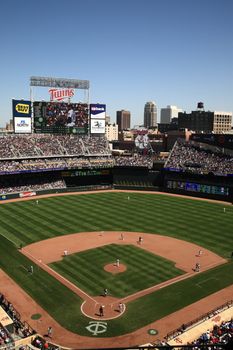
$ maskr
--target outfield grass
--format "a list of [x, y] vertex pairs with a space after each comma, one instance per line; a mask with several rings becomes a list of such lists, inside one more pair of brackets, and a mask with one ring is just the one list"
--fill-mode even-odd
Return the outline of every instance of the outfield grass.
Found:
[[228, 206], [225, 214], [223, 210], [223, 204], [195, 200], [168, 196], [138, 193], [131, 193], [129, 202], [127, 193], [117, 193], [87, 194], [75, 196], [69, 195], [62, 197], [52, 197], [39, 200], [39, 205], [35, 205], [35, 200], [5, 204], [0, 206], [0, 233], [5, 235], [18, 245], [22, 243], [23, 245], [64, 234], [87, 231], [132, 231], [154, 233], [171, 236], [199, 244], [215, 252], [224, 257], [229, 257], [233, 246], [232, 234], [233, 230], [233, 207]]
[[[213, 251], [224, 257], [229, 257], [233, 246], [233, 208], [227, 205], [225, 214], [223, 210], [223, 204], [159, 195], [136, 193], [131, 193], [129, 202], [126, 193], [97, 193], [76, 196], [54, 197], [39, 200], [39, 206], [33, 201], [18, 202], [0, 205], [0, 266], [64, 327], [74, 332], [85, 335], [91, 335], [85, 328], [90, 320], [80, 314], [81, 299], [71, 291], [38, 267], [33, 275], [29, 275], [26, 270], [32, 263], [15, 248], [22, 243], [24, 245], [44, 239], [70, 233], [89, 231], [132, 231], [154, 233], [170, 236], [193, 242]], [[100, 336], [110, 336], [122, 334], [132, 331], [183, 307], [233, 283], [233, 262], [200, 274], [194, 277], [153, 293], [128, 304], [126, 314], [121, 318], [108, 322], [108, 331]]]
[[[184, 272], [176, 268], [172, 262], [136, 247], [131, 245], [123, 245], [111, 244], [98, 248], [92, 249], [67, 256], [60, 261], [49, 264], [53, 269], [76, 285], [90, 295], [95, 296], [102, 294], [104, 288], [107, 288], [111, 296], [121, 298], [165, 281], [182, 274]], [[120, 263], [125, 265], [127, 268], [126, 272], [114, 275], [104, 270], [104, 266], [108, 264], [114, 264], [117, 258], [120, 258]]]

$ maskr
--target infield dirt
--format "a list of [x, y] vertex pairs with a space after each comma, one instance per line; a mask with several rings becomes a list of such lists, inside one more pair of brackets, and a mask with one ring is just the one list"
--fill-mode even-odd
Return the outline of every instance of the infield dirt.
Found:
[[[128, 347], [140, 344], [150, 343], [162, 338], [169, 332], [210, 310], [219, 306], [225, 301], [232, 299], [233, 291], [233, 286], [226, 288], [182, 309], [140, 329], [132, 333], [117, 337], [111, 338], [97, 338], [80, 336], [70, 332], [63, 328], [10, 278], [0, 269], [1, 291], [5, 296], [15, 307], [20, 312], [22, 319], [26, 321], [41, 334], [45, 334], [49, 326], [53, 326], [53, 337], [52, 341], [65, 347], [76, 348], [87, 348]], [[187, 278], [196, 272], [192, 271], [197, 259], [198, 250], [202, 250], [203, 254], [199, 259], [201, 263], [201, 272], [226, 261], [217, 255], [197, 245], [176, 239], [164, 236], [134, 232], [124, 232], [124, 241], [120, 240], [120, 232], [108, 232], [103, 234], [98, 232], [81, 233], [58, 237], [36, 243], [23, 248], [23, 253], [50, 273], [55, 273], [46, 264], [61, 259], [65, 248], [72, 253], [113, 243], [122, 244], [133, 244], [138, 246], [138, 238], [140, 235], [144, 238], [141, 248], [166, 258], [175, 262], [177, 267], [185, 271], [185, 274], [174, 279], [166, 282], [162, 285], [154, 286], [147, 290], [141, 291], [121, 300], [126, 304], [129, 301], [151, 292], [170, 283], [174, 283], [178, 278]], [[99, 304], [102, 300], [100, 295], [90, 299], [88, 295], [75, 286], [73, 286], [63, 278], [61, 278], [64, 284], [68, 283], [70, 288], [83, 298], [84, 302], [82, 310], [88, 317], [99, 318], [96, 314], [96, 310], [93, 306], [93, 300]], [[113, 304], [117, 306], [120, 301], [108, 296], [104, 300], [107, 305]], [[114, 313], [105, 314], [107, 319], [120, 316], [116, 308], [112, 308]], [[149, 328], [155, 328], [159, 332], [157, 337], [147, 334]], [[38, 313], [43, 316], [38, 320], [32, 320], [31, 316]], [[60, 274], [55, 276], [60, 279]], [[56, 241], [56, 250], [54, 247]]]

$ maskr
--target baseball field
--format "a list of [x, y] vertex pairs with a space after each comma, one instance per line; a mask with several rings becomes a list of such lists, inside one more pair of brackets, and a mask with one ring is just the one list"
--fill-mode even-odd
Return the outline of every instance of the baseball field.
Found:
[[[233, 284], [233, 260], [231, 256], [233, 248], [233, 207], [227, 204], [159, 194], [134, 192], [109, 192], [59, 196], [40, 198], [38, 204], [32, 200], [0, 204], [0, 267], [65, 329], [83, 336], [92, 337], [88, 325], [92, 318], [82, 305], [85, 296], [93, 301], [106, 300], [102, 295], [104, 287], [108, 289], [110, 304], [115, 306], [114, 302], [123, 301], [126, 307], [124, 313], [108, 318], [106, 331], [100, 334], [101, 338], [118, 336], [130, 333]], [[176, 250], [175, 245], [172, 249], [163, 242], [163, 236], [165, 243], [168, 236], [176, 242], [183, 241], [190, 245], [190, 253], [193, 257], [192, 265], [178, 264], [165, 250]], [[209, 265], [198, 273], [193, 273], [193, 261], [204, 259], [205, 254], [219, 258], [219, 263]], [[68, 257], [62, 257], [63, 250], [67, 249], [68, 244], [67, 237], [71, 237], [75, 250], [69, 249]], [[124, 270], [116, 272], [115, 262], [118, 257]], [[195, 258], [194, 249], [203, 251], [203, 257]], [[92, 243], [85, 248], [79, 249], [86, 239]], [[168, 283], [161, 288], [154, 287], [173, 279], [175, 283]], [[144, 240], [142, 246], [137, 242], [140, 235]], [[100, 318], [94, 309], [93, 320]], [[52, 249], [47, 251], [48, 242], [52, 242]], [[110, 272], [105, 269], [107, 265], [114, 267]], [[124, 242], [120, 241], [120, 233], [124, 233]], [[153, 241], [153, 237], [160, 237], [160, 241]], [[33, 265], [33, 274], [27, 271]], [[182, 251], [189, 256], [188, 248]], [[159, 249], [160, 244], [163, 249], [162, 254]], [[132, 294], [138, 297], [131, 298]], [[36, 247], [34, 253], [32, 247]]]

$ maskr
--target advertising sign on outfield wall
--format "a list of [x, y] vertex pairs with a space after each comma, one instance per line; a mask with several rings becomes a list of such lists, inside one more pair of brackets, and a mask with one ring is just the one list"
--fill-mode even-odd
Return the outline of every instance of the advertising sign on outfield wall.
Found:
[[22, 198], [36, 196], [36, 192], [32, 191], [27, 191], [29, 192], [23, 192], [19, 193], [19, 197]]
[[31, 133], [32, 131], [32, 127], [31, 118], [17, 117], [15, 117], [14, 120], [14, 129], [15, 133]]
[[101, 119], [91, 119], [91, 133], [94, 134], [104, 134], [105, 132], [105, 120]]

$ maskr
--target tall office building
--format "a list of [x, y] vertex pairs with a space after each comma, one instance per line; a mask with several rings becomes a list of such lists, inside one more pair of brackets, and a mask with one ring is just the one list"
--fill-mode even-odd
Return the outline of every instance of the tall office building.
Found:
[[160, 123], [163, 124], [170, 124], [173, 117], [174, 118], [178, 118], [178, 113], [183, 111], [182, 110], [182, 109], [177, 108], [177, 106], [172, 105], [168, 105], [167, 108], [161, 108], [160, 115]]
[[118, 125], [116, 124], [106, 124], [105, 129], [105, 135], [108, 141], [118, 140]]
[[232, 127], [232, 112], [216, 112], [218, 111], [213, 112], [211, 111], [197, 110], [190, 113], [182, 112], [184, 113], [179, 113], [178, 118], [178, 128], [186, 128], [193, 131], [197, 132], [214, 133], [224, 133], [229, 131]]
[[144, 109], [144, 127], [148, 128], [157, 126], [157, 107], [155, 103], [156, 102], [151, 101], [146, 103]]
[[131, 116], [129, 111], [121, 110], [122, 111], [117, 111], [117, 113], [116, 118], [117, 116], [116, 124], [118, 125], [118, 129], [119, 131], [123, 130], [130, 129], [130, 122]]

